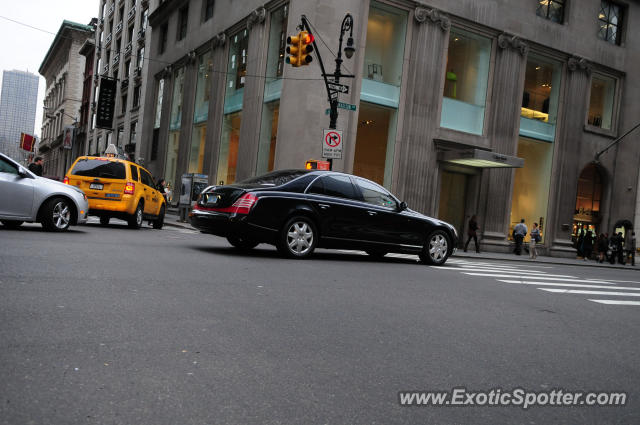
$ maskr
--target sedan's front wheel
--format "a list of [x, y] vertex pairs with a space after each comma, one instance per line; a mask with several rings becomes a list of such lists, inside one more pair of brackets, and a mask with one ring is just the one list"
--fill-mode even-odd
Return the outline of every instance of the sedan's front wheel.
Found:
[[55, 198], [50, 200], [45, 204], [41, 222], [44, 229], [48, 231], [59, 232], [67, 230], [70, 224], [72, 217], [72, 208], [68, 200], [61, 198]]
[[277, 246], [278, 250], [286, 257], [299, 259], [308, 258], [313, 252], [317, 244], [317, 240], [318, 236], [315, 225], [310, 219], [302, 216], [296, 216], [287, 221], [280, 234]]
[[427, 237], [427, 242], [419, 256], [422, 262], [432, 265], [443, 265], [446, 261], [449, 255], [449, 239], [446, 233], [442, 230], [435, 230]]

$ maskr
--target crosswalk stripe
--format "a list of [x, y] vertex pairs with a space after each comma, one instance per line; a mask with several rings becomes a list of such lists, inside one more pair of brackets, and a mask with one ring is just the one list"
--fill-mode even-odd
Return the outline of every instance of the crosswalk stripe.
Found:
[[[474, 276], [478, 276], [500, 278], [512, 278], [517, 277], [523, 279], [529, 279], [556, 280], [554, 279], [560, 280], [579, 281], [583, 283], [584, 279], [569, 275], [554, 275], [550, 274], [534, 275], [513, 274], [495, 273], [479, 273], [463, 272], [463, 274]], [[602, 283], [606, 281], [592, 281], [595, 283]]]
[[640, 301], [618, 300], [613, 300], [593, 299], [588, 299], [588, 301], [590, 301], [603, 304], [614, 305], [636, 305], [640, 306]]
[[[602, 285], [590, 285], [574, 283], [543, 282], [537, 281], [529, 282], [513, 280], [497, 280], [500, 282], [515, 284], [527, 285], [531, 285], [538, 286], [536, 285], [552, 286], [575, 287], [607, 289], [637, 290], [640, 291], [640, 288], [628, 287], [622, 287]], [[615, 285], [610, 283], [609, 285]]]
[[636, 297], [640, 296], [640, 293], [623, 292], [603, 291], [579, 290], [560, 289], [538, 288], [538, 289], [549, 292], [558, 293], [581, 294], [592, 294], [601, 295], [624, 296], [634, 296]]

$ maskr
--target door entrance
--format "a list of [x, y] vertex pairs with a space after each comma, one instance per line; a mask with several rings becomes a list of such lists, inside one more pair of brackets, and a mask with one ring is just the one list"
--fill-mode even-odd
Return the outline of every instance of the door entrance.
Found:
[[468, 180], [468, 176], [465, 174], [443, 170], [441, 174], [440, 193], [439, 201], [438, 218], [449, 223], [454, 226], [459, 236], [459, 245], [462, 246], [464, 237], [464, 223], [466, 207], [466, 196]]

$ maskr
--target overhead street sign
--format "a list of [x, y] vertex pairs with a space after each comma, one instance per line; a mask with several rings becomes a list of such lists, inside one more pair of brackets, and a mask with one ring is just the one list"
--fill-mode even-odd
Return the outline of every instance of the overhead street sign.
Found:
[[349, 90], [349, 87], [345, 85], [339, 84], [337, 83], [327, 82], [327, 86], [332, 90], [343, 93], [348, 94]]
[[323, 129], [322, 156], [325, 158], [342, 159], [342, 130], [328, 129]]

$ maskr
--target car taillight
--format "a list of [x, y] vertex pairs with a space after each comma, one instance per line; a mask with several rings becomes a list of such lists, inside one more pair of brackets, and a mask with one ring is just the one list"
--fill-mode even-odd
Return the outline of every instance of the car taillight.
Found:
[[247, 193], [235, 201], [231, 208], [231, 213], [242, 214], [248, 214], [258, 199], [256, 196], [250, 193]]
[[69, 180], [68, 176], [65, 176], [63, 180], [64, 185], [65, 184], [69, 184]]
[[124, 194], [130, 194], [130, 195], [134, 194], [135, 188], [135, 184], [132, 182], [127, 182], [125, 185], [124, 190]]

